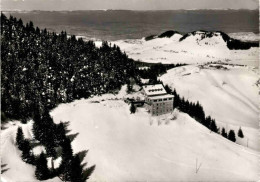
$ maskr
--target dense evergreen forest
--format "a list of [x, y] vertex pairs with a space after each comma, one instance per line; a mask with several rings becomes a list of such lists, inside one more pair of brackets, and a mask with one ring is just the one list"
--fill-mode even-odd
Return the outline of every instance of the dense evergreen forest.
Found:
[[76, 39], [75, 35], [69, 37], [64, 31], [59, 34], [47, 32], [46, 29], [41, 30], [30, 22], [24, 25], [21, 19], [18, 20], [10, 15], [9, 19], [3, 14], [1, 14], [1, 44], [2, 50], [1, 54], [2, 64], [1, 83], [2, 112], [6, 117], [16, 119], [22, 119], [24, 122], [33, 115], [32, 111], [36, 103], [40, 103], [40, 106], [50, 109], [54, 107], [59, 103], [68, 102], [81, 98], [86, 98], [92, 95], [107, 93], [120, 88], [122, 84], [129, 82], [129, 77], [135, 77], [135, 66], [133, 60], [129, 59], [126, 54], [122, 52], [118, 46], [111, 46], [106, 42], [98, 49], [92, 41], [85, 42], [81, 39]]
[[135, 61], [135, 64], [138, 69], [138, 74], [141, 78], [146, 79], [150, 79], [155, 80], [160, 76], [163, 74], [167, 73], [167, 70], [177, 67], [184, 66], [188, 64], [181, 64], [179, 63], [175, 64], [171, 64], [153, 63], [149, 63], [137, 61]]
[[[121, 51], [119, 47], [109, 45], [105, 41], [99, 49], [92, 41], [85, 42], [73, 36], [68, 36], [65, 31], [58, 34], [49, 32], [45, 29], [41, 30], [30, 22], [24, 25], [22, 20], [11, 16], [8, 18], [3, 14], [1, 14], [1, 104], [1, 120], [5, 121], [8, 119], [18, 119], [25, 123], [30, 119], [34, 119], [33, 128], [34, 139], [30, 140], [24, 138], [21, 128], [18, 128], [16, 142], [17, 146], [22, 152], [22, 158], [25, 162], [36, 166], [35, 177], [40, 180], [44, 180], [58, 176], [62, 181], [82, 182], [87, 180], [94, 170], [95, 166], [85, 168], [86, 164], [82, 163], [85, 155], [84, 151], [74, 155], [71, 145], [72, 137], [66, 135], [66, 127], [63, 123], [59, 124], [55, 124], [49, 114], [49, 111], [60, 103], [70, 102], [76, 99], [83, 98], [87, 98], [92, 95], [98, 95], [118, 90], [124, 84], [129, 83], [130, 78], [139, 79], [135, 77], [136, 68], [133, 60], [129, 59], [126, 54]], [[47, 168], [47, 160], [48, 156], [53, 161], [59, 157], [63, 158], [61, 164], [58, 168]], [[34, 147], [39, 145], [43, 145], [47, 153], [43, 153], [39, 156], [35, 156], [32, 151]]]

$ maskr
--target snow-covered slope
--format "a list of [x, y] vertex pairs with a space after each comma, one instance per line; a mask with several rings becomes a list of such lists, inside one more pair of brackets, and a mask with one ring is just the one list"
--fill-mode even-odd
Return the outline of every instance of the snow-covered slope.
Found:
[[[66, 121], [70, 121], [70, 128], [74, 132], [80, 133], [72, 143], [73, 148], [75, 152], [83, 150], [89, 149], [88, 156], [84, 159], [91, 165], [96, 163], [96, 169], [91, 177], [90, 181], [179, 181], [181, 180], [186, 181], [254, 181], [258, 179], [258, 158], [259, 154], [255, 151], [229, 141], [214, 133], [210, 133], [210, 131], [185, 114], [179, 113], [176, 120], [170, 120], [170, 115], [152, 118], [143, 109], [138, 109], [137, 114], [130, 114], [128, 105], [121, 100], [104, 100], [102, 97], [98, 99], [82, 100], [67, 104], [63, 104], [56, 108], [52, 113], [55, 122]], [[197, 163], [198, 173], [196, 173], [196, 159]]]
[[189, 33], [182, 37], [181, 37], [179, 41], [188, 43], [192, 44], [196, 43], [200, 46], [206, 45], [210, 46], [214, 46], [217, 48], [225, 48], [227, 47], [227, 43], [223, 38], [220, 32], [210, 32], [210, 34], [202, 31], [197, 31], [195, 32]]
[[[255, 70], [250, 69], [247, 67], [210, 64], [212, 65], [205, 65], [201, 66], [193, 65], [175, 68], [170, 70], [160, 78], [164, 83], [176, 89], [179, 94], [189, 100], [194, 102], [199, 101], [202, 105], [205, 111], [206, 115], [209, 115], [216, 119], [219, 126], [223, 126], [227, 129], [235, 129], [237, 132], [240, 125], [245, 135], [245, 138], [239, 142], [246, 146], [247, 144], [247, 139], [249, 139], [248, 144], [250, 148], [260, 151], [258, 132], [259, 126], [258, 115], [259, 111], [258, 106], [258, 92], [259, 88], [256, 84], [259, 77]], [[216, 66], [221, 66], [222, 68], [217, 69]]]
[[[62, 104], [52, 111], [52, 115], [56, 123], [70, 121], [69, 129], [74, 133], [79, 133], [72, 143], [74, 153], [84, 150], [89, 150], [85, 160], [89, 166], [95, 164], [96, 168], [89, 181], [171, 181], [217, 181], [256, 181], [258, 178], [258, 160], [260, 155], [257, 151], [232, 142], [226, 139], [221, 136], [211, 132], [206, 128], [184, 113], [174, 112], [178, 119], [172, 120], [173, 113], [157, 117], [152, 117], [143, 109], [139, 107], [136, 114], [130, 114], [129, 107], [122, 99], [126, 94], [125, 85], [118, 95], [111, 95], [109, 94], [89, 99], [83, 99], [67, 104]], [[26, 138], [31, 138], [31, 122], [25, 125], [16, 123], [9, 125], [7, 129], [3, 130], [1, 134], [1, 152], [2, 162], [7, 164], [10, 169], [1, 176], [2, 181], [36, 181], [34, 175], [34, 167], [23, 162], [20, 157], [20, 152], [14, 144], [15, 136], [17, 129], [17, 125], [22, 125]], [[60, 181], [57, 177], [50, 181]], [[193, 73], [197, 72], [195, 68]], [[252, 130], [255, 124], [252, 124]]]
[[252, 32], [240, 32], [236, 33], [230, 33], [229, 36], [236, 39], [244, 41], [259, 41], [260, 39], [259, 34], [256, 34]]
[[112, 42], [117, 45], [128, 54], [131, 58], [145, 62], [178, 63], [186, 63], [190, 64], [195, 63], [200, 63], [212, 61], [216, 61], [220, 60], [238, 64], [243, 64], [257, 66], [258, 64], [258, 48], [254, 47], [247, 50], [231, 50], [228, 48], [226, 40], [224, 40], [223, 35], [219, 32], [212, 32], [208, 35], [206, 32], [197, 31], [192, 33], [183, 36], [183, 35], [177, 33], [170, 37], [157, 38], [147, 41], [145, 39], [127, 40], [121, 40]]
[[[1, 181], [4, 182], [13, 182], [22, 181], [20, 182], [29, 181], [38, 181], [35, 177], [34, 173], [35, 171], [35, 167], [24, 162], [21, 158], [21, 152], [17, 147], [15, 143], [15, 140], [18, 126], [22, 127], [25, 138], [31, 139], [32, 137], [32, 130], [31, 132], [32, 125], [32, 121], [27, 124], [22, 124], [18, 121], [16, 122], [9, 122], [7, 126], [6, 124], [7, 129], [3, 130], [1, 130], [1, 164], [6, 164], [7, 166], [6, 167], [7, 171], [2, 174], [1, 177]], [[51, 182], [60, 182], [59, 178], [55, 178], [50, 180], [46, 180], [46, 182], [50, 181]]]

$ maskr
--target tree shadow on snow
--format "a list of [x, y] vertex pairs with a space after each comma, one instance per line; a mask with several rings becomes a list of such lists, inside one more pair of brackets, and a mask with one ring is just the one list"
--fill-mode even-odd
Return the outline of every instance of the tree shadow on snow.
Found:
[[1, 164], [1, 174], [2, 174], [7, 171], [10, 169], [5, 167], [7, 167], [7, 164]]

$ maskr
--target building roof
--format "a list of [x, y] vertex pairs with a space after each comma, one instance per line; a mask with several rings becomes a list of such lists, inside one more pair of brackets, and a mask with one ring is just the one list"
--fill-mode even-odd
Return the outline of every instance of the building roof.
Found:
[[144, 92], [145, 92], [147, 96], [160, 95], [167, 94], [167, 93], [164, 88], [162, 84], [156, 84], [154, 85], [145, 85], [143, 86]]
[[174, 98], [174, 95], [168, 94], [164, 95], [152, 96], [149, 96], [149, 99], [154, 100], [159, 99], [170, 98]]

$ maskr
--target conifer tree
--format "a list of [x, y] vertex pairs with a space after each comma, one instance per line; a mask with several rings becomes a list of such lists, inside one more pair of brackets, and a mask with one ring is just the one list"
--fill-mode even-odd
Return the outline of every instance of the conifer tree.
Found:
[[17, 132], [16, 139], [16, 143], [19, 149], [22, 150], [24, 141], [25, 139], [24, 140], [24, 135], [21, 127], [18, 127]]
[[226, 138], [227, 138], [227, 131], [226, 133], [225, 128], [222, 128], [221, 135]]
[[78, 155], [74, 156], [72, 161], [71, 164], [71, 170], [70, 172], [71, 182], [84, 182], [83, 175], [83, 169], [80, 163], [81, 163], [81, 162]]
[[56, 145], [55, 146], [54, 140], [48, 140], [50, 141], [45, 144], [46, 152], [47, 156], [49, 157], [56, 158], [57, 157], [57, 153], [55, 149]]
[[47, 164], [47, 160], [44, 154], [45, 153], [41, 153], [39, 157], [36, 161], [36, 166], [35, 175], [38, 180], [44, 180], [48, 179], [50, 174]]
[[132, 103], [131, 102], [130, 111], [131, 114], [136, 112], [136, 108], [134, 104]]
[[203, 124], [205, 126], [210, 129], [211, 121], [212, 120], [210, 116], [207, 116], [204, 121]]
[[235, 133], [234, 130], [230, 130], [228, 135], [228, 139], [234, 142], [236, 141]]
[[66, 135], [66, 133], [64, 124], [62, 122], [57, 125], [56, 126], [55, 139], [56, 139], [55, 143], [56, 141], [57, 145], [59, 145], [64, 142], [64, 141], [66, 137], [65, 133]]
[[212, 119], [210, 125], [210, 130], [216, 133], [218, 133], [218, 129], [219, 130], [217, 127], [214, 119]]
[[34, 137], [36, 140], [40, 140], [41, 136], [41, 131], [42, 133], [41, 128], [41, 122], [40, 124], [41, 120], [41, 117], [39, 113], [40, 112], [35, 112], [33, 118], [34, 122], [33, 123], [32, 132], [33, 130]]
[[240, 138], [244, 138], [244, 135], [242, 130], [241, 127], [240, 127], [238, 131], [238, 135]]
[[71, 142], [69, 138], [66, 138], [62, 144], [61, 146], [62, 148], [62, 155], [61, 153], [62, 160], [61, 164], [58, 170], [61, 178], [65, 181], [71, 180], [71, 171], [73, 156], [73, 151], [71, 146]]
[[[48, 148], [48, 151], [54, 151], [55, 143], [55, 125], [49, 113], [48, 109], [45, 108], [42, 116], [38, 117], [40, 116], [34, 117], [40, 120], [39, 121], [35, 121], [33, 126], [33, 130], [35, 138], [35, 139], [39, 140], [42, 144]], [[48, 154], [49, 156], [49, 153]]]
[[169, 86], [166, 84], [164, 87], [167, 93], [172, 94], [171, 92], [172, 92]]
[[95, 165], [92, 166], [88, 168], [83, 171], [83, 179], [85, 182], [88, 178], [89, 180], [89, 178], [94, 171], [95, 169]]
[[25, 139], [22, 145], [22, 150], [21, 148], [22, 152], [22, 159], [26, 162], [30, 164], [34, 164], [35, 160], [34, 156], [33, 155], [31, 146], [29, 140]]

